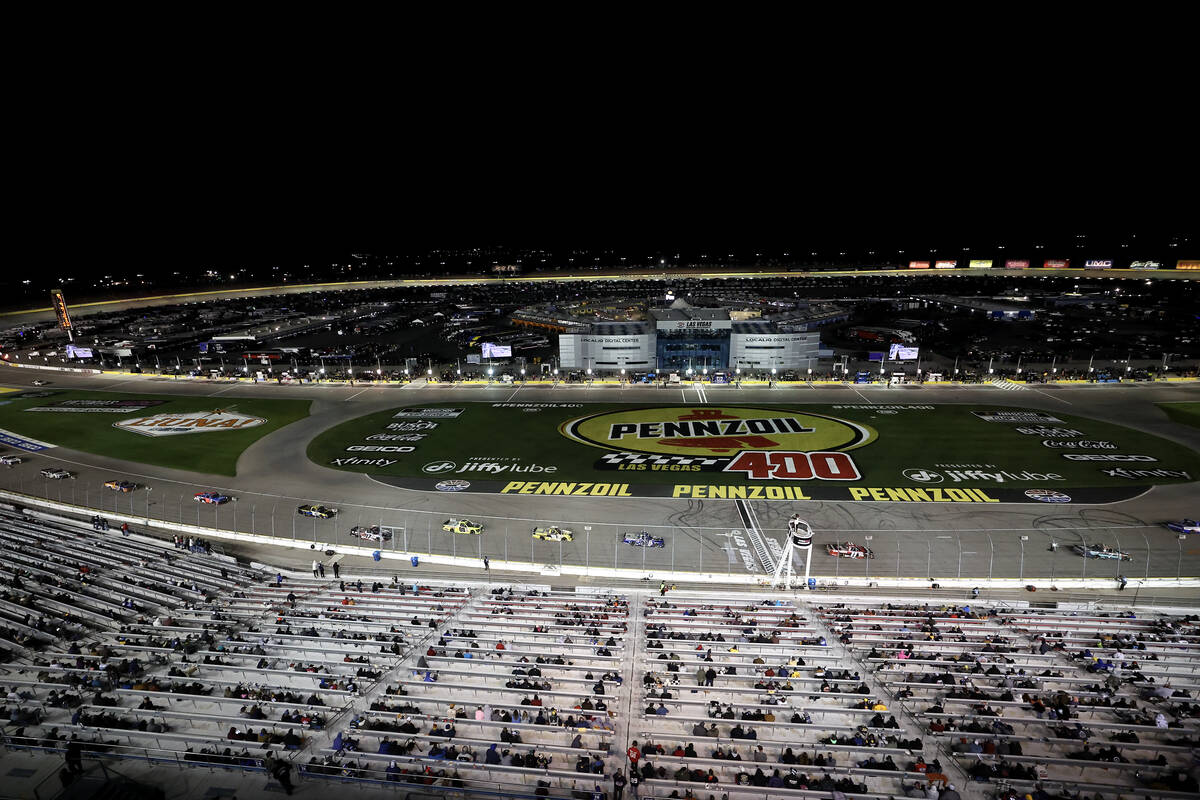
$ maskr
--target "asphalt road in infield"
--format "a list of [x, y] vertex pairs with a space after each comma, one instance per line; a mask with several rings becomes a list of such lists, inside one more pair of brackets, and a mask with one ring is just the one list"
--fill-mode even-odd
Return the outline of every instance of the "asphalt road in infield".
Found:
[[[1200, 537], [1181, 541], [1162, 522], [1200, 515], [1200, 488], [1196, 483], [1159, 486], [1132, 500], [1107, 505], [1049, 504], [996, 505], [810, 501], [757, 501], [560, 497], [429, 493], [390, 488], [365, 475], [327, 469], [310, 461], [304, 451], [314, 435], [348, 419], [397, 406], [463, 401], [524, 402], [772, 403], [980, 403], [1057, 411], [1108, 421], [1162, 436], [1200, 451], [1200, 430], [1172, 423], [1154, 403], [1200, 400], [1200, 386], [1191, 383], [1048, 386], [825, 386], [664, 388], [610, 385], [379, 386], [241, 384], [146, 377], [67, 375], [8, 369], [1, 375], [4, 385], [25, 388], [36, 378], [50, 379], [54, 388], [210, 396], [311, 398], [313, 415], [261, 439], [241, 454], [237, 479], [141, 465], [60, 448], [29, 455], [24, 464], [0, 471], [0, 486], [108, 509], [318, 543], [319, 547], [366, 544], [348, 534], [350, 526], [380, 524], [396, 527], [397, 536], [383, 548], [528, 561], [655, 569], [701, 570], [729, 575], [772, 572], [789, 516], [799, 512], [814, 528], [813, 574], [919, 577], [1039, 577], [1200, 575]], [[1069, 548], [1083, 542], [1116, 546], [1132, 555], [1131, 562], [1083, 559]], [[874, 560], [829, 558], [823, 543], [847, 539], [874, 549]], [[531, 527], [554, 523], [574, 530], [573, 543], [534, 542]], [[447, 534], [440, 527], [447, 517], [467, 517], [485, 524], [483, 536]], [[644, 528], [666, 540], [665, 548], [637, 548], [620, 542], [622, 534]], [[299, 503], [319, 503], [340, 509], [334, 520], [303, 519], [295, 513]], [[238, 502], [216, 507], [195, 503], [193, 493], [209, 489], [228, 491]], [[120, 477], [151, 487], [127, 495], [106, 491], [102, 483]], [[77, 473], [76, 480], [46, 481], [37, 470], [53, 464]]]

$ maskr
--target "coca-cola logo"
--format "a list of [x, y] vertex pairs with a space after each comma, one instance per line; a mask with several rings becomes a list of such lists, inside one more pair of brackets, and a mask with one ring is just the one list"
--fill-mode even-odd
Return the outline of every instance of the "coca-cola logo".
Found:
[[1116, 443], [1105, 441], [1067, 440], [1046, 439], [1041, 442], [1043, 447], [1059, 449], [1100, 450], [1114, 450], [1119, 447]]

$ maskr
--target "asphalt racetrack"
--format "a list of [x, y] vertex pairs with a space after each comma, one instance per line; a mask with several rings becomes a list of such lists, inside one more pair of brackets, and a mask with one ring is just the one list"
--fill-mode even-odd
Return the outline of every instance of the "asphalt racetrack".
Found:
[[[0, 471], [0, 487], [107, 509], [314, 542], [319, 546], [364, 544], [347, 533], [352, 525], [383, 524], [397, 533], [383, 548], [517, 560], [736, 574], [769, 574], [776, 563], [788, 516], [798, 512], [816, 531], [813, 574], [917, 577], [1200, 576], [1200, 539], [1180, 539], [1162, 523], [1200, 515], [1200, 490], [1191, 471], [1184, 481], [1147, 487], [1138, 497], [1110, 502], [902, 502], [876, 499], [738, 500], [704, 497], [579, 496], [419, 491], [392, 486], [371, 475], [320, 466], [308, 457], [309, 444], [325, 431], [365, 416], [405, 407], [457, 406], [467, 403], [581, 403], [583, 415], [596, 404], [682, 407], [822, 404], [863, 406], [964, 404], [976, 408], [1031, 410], [1133, 428], [1188, 448], [1192, 459], [1200, 449], [1200, 429], [1171, 421], [1155, 403], [1200, 401], [1200, 386], [1195, 383], [1009, 386], [874, 386], [827, 385], [658, 387], [613, 384], [452, 386], [415, 384], [377, 386], [255, 384], [136, 376], [76, 375], [5, 369], [2, 385], [27, 390], [35, 378], [52, 381], [48, 389], [186, 396], [234, 407], [239, 399], [311, 400], [311, 414], [251, 442], [237, 460], [237, 478], [119, 460], [60, 446], [24, 455], [24, 463]], [[826, 556], [824, 543], [847, 540], [871, 547], [876, 558], [851, 560]], [[1114, 546], [1132, 556], [1128, 561], [1085, 559], [1070, 550], [1077, 544]], [[530, 529], [549, 523], [572, 529], [572, 542], [535, 542]], [[464, 516], [485, 526], [479, 537], [442, 532], [443, 521]], [[664, 539], [667, 546], [651, 549], [622, 544], [622, 535], [644, 529]], [[319, 503], [340, 510], [332, 521], [297, 516], [300, 503]], [[194, 493], [217, 489], [239, 499], [216, 507], [194, 502]], [[117, 477], [150, 487], [126, 494], [106, 491], [102, 483]], [[74, 480], [53, 481], [40, 478], [39, 469], [59, 466], [77, 474]], [[869, 446], [887, 448], [882, 439]]]

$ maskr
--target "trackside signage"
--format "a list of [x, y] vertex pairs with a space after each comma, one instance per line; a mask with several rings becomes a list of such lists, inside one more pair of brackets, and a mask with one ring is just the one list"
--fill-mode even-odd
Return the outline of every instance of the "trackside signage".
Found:
[[221, 410], [215, 410], [211, 412], [197, 412], [178, 414], [160, 414], [130, 418], [113, 423], [113, 427], [147, 436], [155, 437], [236, 430], [258, 426], [266, 423], [267, 419]]

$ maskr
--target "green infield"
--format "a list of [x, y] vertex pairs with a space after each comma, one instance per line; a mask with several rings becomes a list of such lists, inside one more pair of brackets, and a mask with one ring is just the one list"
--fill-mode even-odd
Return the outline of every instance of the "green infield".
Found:
[[1200, 402], [1170, 402], [1157, 404], [1167, 415], [1171, 420], [1177, 423], [1200, 428]]
[[[58, 390], [38, 390], [0, 396], [0, 425], [5, 443], [32, 451], [48, 444], [140, 463], [222, 475], [235, 475], [238, 456], [259, 438], [308, 415], [311, 401], [224, 397], [219, 399], [164, 395]], [[22, 444], [20, 436], [39, 441]]]
[[863, 404], [656, 405], [545, 403], [462, 403], [390, 410], [348, 421], [321, 434], [308, 445], [309, 458], [322, 465], [369, 474], [384, 482], [409, 488], [530, 494], [874, 500], [908, 502], [1108, 502], [1141, 493], [1148, 485], [1193, 481], [1200, 472], [1200, 456], [1182, 445], [1125, 427], [1066, 414], [985, 405]]

